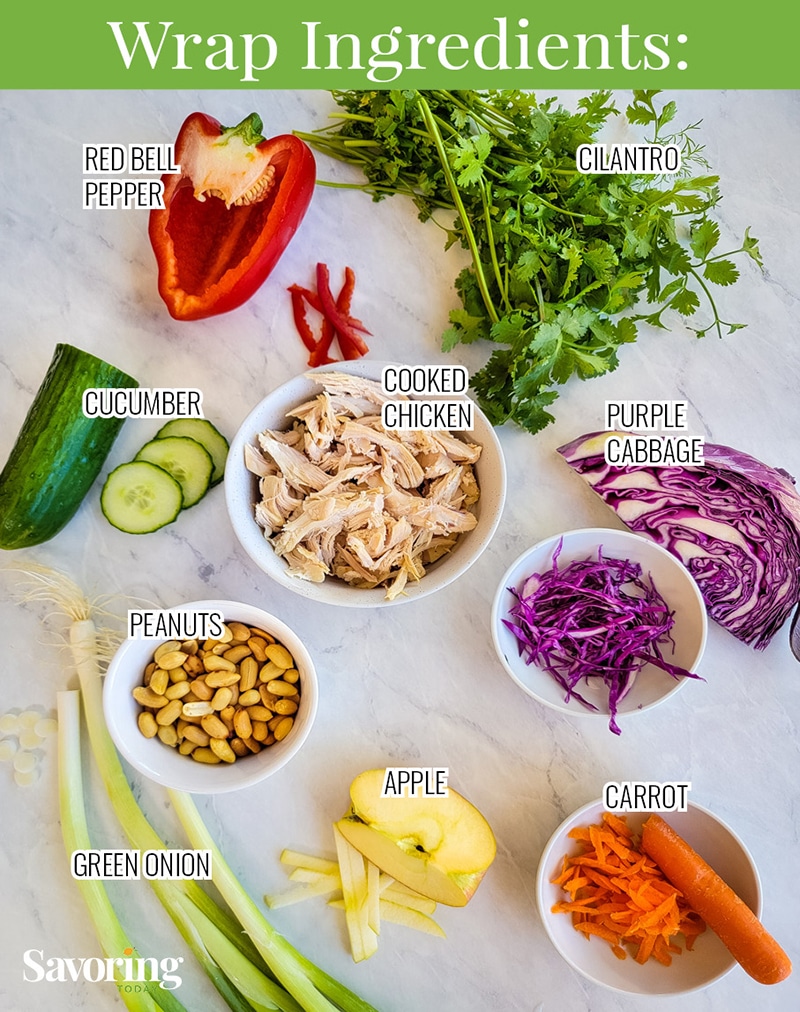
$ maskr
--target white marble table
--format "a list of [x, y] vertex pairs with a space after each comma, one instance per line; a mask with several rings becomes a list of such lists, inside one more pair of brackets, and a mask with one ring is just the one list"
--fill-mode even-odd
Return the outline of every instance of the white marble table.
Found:
[[[667, 704], [626, 722], [618, 739], [599, 720], [566, 718], [525, 697], [504, 672], [491, 649], [488, 606], [504, 569], [528, 544], [565, 528], [613, 524], [613, 519], [553, 453], [558, 444], [601, 425], [603, 400], [628, 397], [686, 399], [698, 432], [800, 475], [798, 299], [800, 292], [800, 95], [796, 93], [677, 93], [681, 121], [704, 119], [703, 138], [725, 194], [718, 217], [732, 243], [749, 224], [761, 241], [766, 271], [744, 263], [741, 283], [719, 295], [728, 317], [750, 325], [729, 338], [696, 340], [677, 320], [671, 332], [645, 331], [636, 345], [623, 348], [621, 368], [602, 380], [569, 383], [556, 405], [556, 423], [536, 437], [509, 427], [499, 431], [509, 471], [507, 507], [494, 540], [472, 570], [433, 599], [373, 612], [316, 606], [269, 582], [242, 553], [227, 522], [222, 488], [162, 533], [136, 539], [110, 528], [100, 513], [96, 486], [67, 530], [25, 556], [66, 570], [89, 592], [173, 604], [206, 596], [253, 601], [277, 613], [304, 637], [318, 664], [321, 698], [317, 723], [301, 754], [277, 776], [240, 794], [201, 799], [201, 808], [233, 866], [255, 898], [285, 883], [277, 858], [283, 845], [330, 852], [330, 822], [346, 808], [348, 782], [361, 769], [385, 765], [449, 766], [452, 783], [482, 809], [498, 836], [498, 859], [466, 910], [439, 909], [446, 942], [389, 925], [379, 953], [366, 964], [352, 964], [341, 917], [318, 902], [274, 912], [271, 919], [297, 946], [385, 1012], [535, 1012], [624, 1012], [665, 1009], [693, 1012], [784, 1011], [800, 1006], [800, 976], [772, 989], [759, 986], [737, 968], [709, 990], [681, 999], [636, 999], [594, 986], [573, 972], [552, 948], [535, 911], [534, 880], [540, 849], [561, 818], [600, 793], [607, 780], [692, 780], [693, 798], [729, 822], [752, 850], [764, 884], [764, 921], [797, 959], [800, 669], [788, 651], [787, 630], [759, 654], [712, 626], [701, 671], [707, 681], [688, 685]], [[257, 107], [270, 133], [321, 126], [332, 104], [326, 93], [42, 93], [3, 94], [1, 281], [0, 455], [4, 460], [57, 341], [69, 341], [125, 367], [148, 386], [196, 386], [204, 389], [206, 414], [230, 435], [265, 392], [304, 369], [304, 354], [291, 322], [287, 284], [305, 279], [318, 259], [357, 271], [356, 314], [373, 326], [376, 358], [436, 363], [462, 254], [443, 252], [442, 234], [399, 198], [376, 205], [359, 193], [319, 187], [301, 231], [262, 290], [236, 313], [192, 325], [172, 322], [158, 298], [144, 212], [81, 210], [81, 145], [86, 142], [170, 142], [187, 112], [201, 108], [230, 123]], [[37, 784], [20, 790], [1, 764], [3, 912], [0, 922], [0, 1008], [22, 1012], [50, 1007], [93, 1010], [116, 1007], [111, 985], [23, 983], [21, 952], [34, 947], [52, 955], [91, 955], [98, 949], [63, 853], [57, 813], [55, 745], [49, 742]], [[2, 579], [2, 711], [36, 706], [49, 713], [69, 675], [35, 608], [15, 606]], [[181, 941], [143, 884], [115, 883], [110, 891], [131, 932], [157, 953], [184, 953]], [[97, 846], [123, 846], [95, 774], [90, 774], [90, 822]], [[133, 777], [154, 822], [172, 842], [183, 839], [162, 791]], [[187, 973], [179, 996], [193, 1012], [223, 1008], [199, 971]], [[153, 422], [128, 422], [112, 452], [108, 466], [128, 459], [156, 428]], [[486, 349], [458, 349], [448, 360], [478, 367]], [[347, 171], [320, 158], [321, 178], [346, 178]]]

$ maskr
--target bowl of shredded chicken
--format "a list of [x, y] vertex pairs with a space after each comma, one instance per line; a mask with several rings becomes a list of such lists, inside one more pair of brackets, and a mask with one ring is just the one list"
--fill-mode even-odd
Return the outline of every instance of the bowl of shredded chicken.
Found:
[[413, 600], [441, 589], [466, 571], [488, 544], [499, 521], [505, 494], [505, 469], [501, 448], [491, 425], [476, 405], [473, 431], [387, 429], [381, 424], [382, 403], [399, 397], [381, 391], [381, 362], [345, 362], [309, 371], [271, 392], [246, 418], [231, 445], [225, 479], [227, 505], [235, 533], [254, 562], [271, 577], [302, 596], [348, 607], [372, 607]]

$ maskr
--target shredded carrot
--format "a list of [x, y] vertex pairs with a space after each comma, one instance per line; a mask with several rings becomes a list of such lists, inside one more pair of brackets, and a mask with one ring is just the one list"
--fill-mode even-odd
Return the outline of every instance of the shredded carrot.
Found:
[[568, 834], [582, 847], [578, 854], [564, 856], [561, 872], [551, 881], [561, 886], [568, 897], [553, 906], [551, 911], [571, 914], [573, 926], [588, 939], [594, 934], [608, 942], [617, 958], [626, 959], [626, 946], [630, 948], [637, 962], [644, 963], [651, 958], [670, 966], [673, 954], [682, 950], [672, 939], [682, 933], [686, 950], [692, 949], [695, 939], [706, 927], [701, 917], [689, 907], [679, 890], [666, 880], [659, 868], [641, 849], [625, 818], [604, 812], [601, 824], [574, 829]]

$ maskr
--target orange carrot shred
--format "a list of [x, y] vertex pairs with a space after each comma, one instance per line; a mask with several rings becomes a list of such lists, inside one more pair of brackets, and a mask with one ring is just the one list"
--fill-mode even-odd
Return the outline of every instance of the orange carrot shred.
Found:
[[578, 854], [565, 855], [560, 873], [552, 880], [569, 896], [553, 906], [551, 911], [571, 914], [573, 927], [589, 939], [594, 935], [608, 942], [615, 956], [620, 959], [627, 958], [626, 946], [630, 946], [636, 961], [643, 964], [652, 958], [665, 965], [670, 965], [673, 953], [682, 952], [674, 937], [682, 933], [686, 950], [691, 950], [698, 935], [705, 930], [705, 924], [700, 916], [688, 906], [681, 893], [665, 879], [657, 865], [640, 850], [639, 843], [624, 817], [604, 812], [601, 824], [572, 829], [568, 834], [581, 848]]

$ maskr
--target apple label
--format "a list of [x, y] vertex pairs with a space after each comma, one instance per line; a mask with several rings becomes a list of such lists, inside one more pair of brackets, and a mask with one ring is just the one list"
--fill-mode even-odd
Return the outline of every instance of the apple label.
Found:
[[610, 782], [605, 784], [603, 790], [603, 804], [609, 812], [654, 812], [673, 811], [686, 812], [688, 803], [688, 793], [691, 789], [691, 782]]
[[448, 793], [447, 781], [449, 774], [449, 768], [390, 768], [386, 768], [381, 793], [381, 798], [394, 797], [447, 797]]

